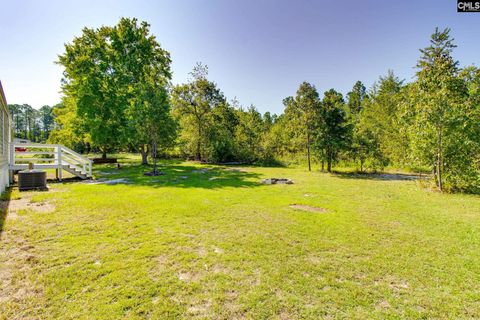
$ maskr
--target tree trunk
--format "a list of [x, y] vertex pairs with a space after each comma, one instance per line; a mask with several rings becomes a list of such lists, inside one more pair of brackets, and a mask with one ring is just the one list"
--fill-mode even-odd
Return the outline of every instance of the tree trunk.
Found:
[[363, 172], [363, 165], [364, 161], [363, 158], [360, 158], [360, 172]]
[[310, 150], [310, 135], [311, 134], [307, 133], [307, 150], [308, 166], [308, 171], [311, 171], [311, 167]]
[[332, 163], [332, 156], [330, 148], [328, 149], [327, 150], [327, 170], [330, 174], [331, 173]]
[[443, 193], [443, 189], [442, 172], [441, 166], [442, 158], [440, 153], [438, 156], [437, 162], [438, 160], [438, 168], [437, 173], [438, 179], [437, 177], [438, 183], [438, 187], [441, 193], [442, 191]]
[[142, 163], [140, 164], [144, 165], [148, 165], [148, 152], [145, 148], [145, 145], [142, 145], [140, 149], [140, 151], [142, 158]]
[[438, 131], [438, 136], [437, 155], [437, 166], [436, 164], [437, 170], [437, 181], [440, 192], [443, 192], [443, 184], [442, 177], [443, 165], [442, 146], [442, 133], [440, 128]]
[[321, 166], [321, 172], [324, 172], [324, 166], [325, 162], [323, 157], [322, 155]]
[[157, 175], [158, 172], [157, 167], [157, 145], [156, 141], [153, 141], [152, 144], [152, 149], [153, 167], [153, 174], [156, 175]]
[[201, 125], [199, 125], [198, 128], [198, 136], [196, 158], [197, 161], [201, 161]]
[[102, 148], [102, 159], [106, 159], [107, 157], [106, 147]]

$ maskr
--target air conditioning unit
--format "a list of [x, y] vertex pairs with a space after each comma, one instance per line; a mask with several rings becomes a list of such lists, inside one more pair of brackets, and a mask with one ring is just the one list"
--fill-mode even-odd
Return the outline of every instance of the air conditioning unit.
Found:
[[40, 190], [47, 190], [46, 179], [46, 172], [41, 170], [25, 170], [18, 172], [18, 182], [19, 190], [21, 191], [37, 189]]

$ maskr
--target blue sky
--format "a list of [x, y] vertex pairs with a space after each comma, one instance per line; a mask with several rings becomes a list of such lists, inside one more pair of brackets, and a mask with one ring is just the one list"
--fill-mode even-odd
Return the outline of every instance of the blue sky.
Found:
[[81, 33], [82, 26], [95, 27], [115, 24], [121, 16], [136, 17], [151, 23], [151, 30], [163, 48], [172, 54], [173, 83], [185, 82], [189, 72], [198, 60], [209, 66], [210, 76], [230, 100], [235, 97], [245, 106], [253, 104], [261, 111], [282, 112], [282, 98], [294, 94], [299, 84], [304, 80], [313, 83], [321, 93], [333, 87], [345, 94], [358, 79], [369, 86], [389, 69], [408, 81], [415, 75], [414, 67], [419, 54], [418, 49], [428, 45], [429, 36], [436, 26], [450, 28], [458, 46], [454, 54], [461, 65], [480, 64], [480, 13], [456, 13], [456, 0], [403, 0], [365, 1], [250, 0], [236, 1], [232, 0], [122, 1], [70, 1], [0, 0], [0, 77], [9, 103], [27, 103], [37, 108], [45, 104], [52, 105], [60, 101], [61, 68], [54, 63], [58, 54], [63, 53], [63, 45]]

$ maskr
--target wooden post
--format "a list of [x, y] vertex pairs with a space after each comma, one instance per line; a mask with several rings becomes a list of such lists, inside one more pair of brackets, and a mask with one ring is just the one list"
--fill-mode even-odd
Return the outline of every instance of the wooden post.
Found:
[[58, 162], [57, 175], [57, 179], [60, 181], [62, 181], [62, 163], [61, 150], [61, 146], [59, 145], [57, 145], [57, 154]]

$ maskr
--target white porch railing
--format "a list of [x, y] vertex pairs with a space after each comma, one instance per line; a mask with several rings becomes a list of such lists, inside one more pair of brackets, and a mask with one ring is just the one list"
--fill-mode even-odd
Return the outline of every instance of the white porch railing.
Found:
[[45, 169], [52, 168], [57, 169], [58, 177], [60, 180], [62, 177], [62, 170], [65, 170], [75, 175], [84, 179], [92, 177], [92, 161], [78, 153], [62, 145], [54, 144], [24, 143], [10, 143], [10, 157], [9, 162], [11, 170], [20, 170], [28, 168], [29, 163], [33, 163], [33, 168], [38, 169]]

